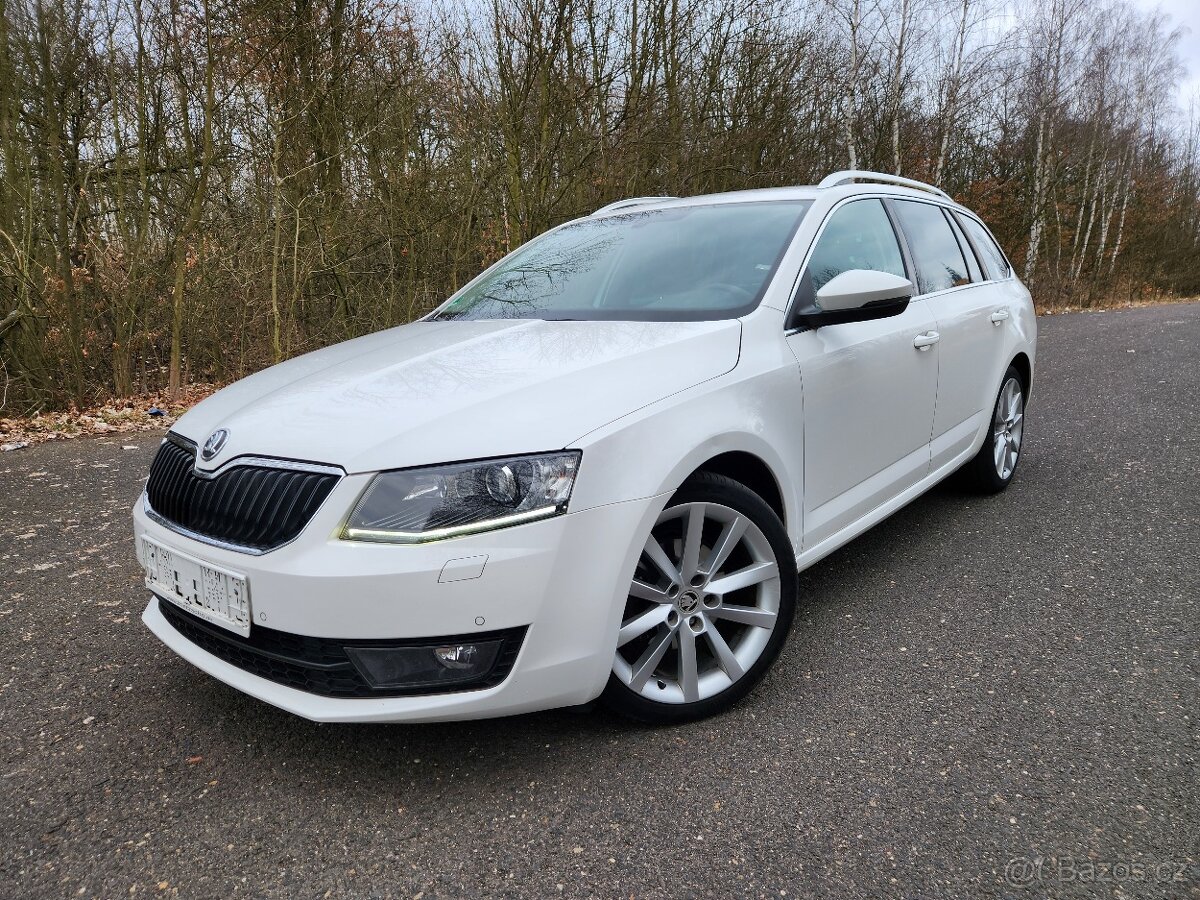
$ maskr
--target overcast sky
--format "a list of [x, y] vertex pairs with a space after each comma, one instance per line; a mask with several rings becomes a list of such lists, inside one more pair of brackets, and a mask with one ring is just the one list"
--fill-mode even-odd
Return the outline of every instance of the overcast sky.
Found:
[[1179, 54], [1188, 70], [1180, 89], [1178, 100], [1179, 105], [1186, 114], [1189, 100], [1194, 97], [1200, 106], [1200, 0], [1132, 0], [1139, 7], [1146, 10], [1161, 9], [1170, 16], [1172, 26], [1184, 25], [1187, 29], [1179, 45]]

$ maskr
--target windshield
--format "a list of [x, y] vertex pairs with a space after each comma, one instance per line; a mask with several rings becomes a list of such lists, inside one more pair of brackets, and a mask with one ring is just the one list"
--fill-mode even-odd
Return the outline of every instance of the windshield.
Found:
[[434, 320], [467, 319], [631, 320], [654, 321], [711, 320], [737, 317], [755, 309], [811, 200], [731, 203], [638, 211], [570, 224], [548, 233], [514, 252], [483, 278], [431, 315]]

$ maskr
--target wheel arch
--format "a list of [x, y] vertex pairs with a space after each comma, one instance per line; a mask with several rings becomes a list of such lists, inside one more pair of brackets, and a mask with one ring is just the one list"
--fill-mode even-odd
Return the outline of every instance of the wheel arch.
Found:
[[1032, 385], [1032, 364], [1030, 358], [1024, 351], [1020, 351], [1013, 358], [1009, 364], [1016, 369], [1021, 378], [1023, 392], [1025, 401], [1028, 402]]
[[740, 483], [760, 497], [779, 517], [786, 530], [789, 522], [787, 507], [777, 475], [762, 457], [745, 450], [732, 450], [719, 453], [706, 460], [690, 472], [680, 481], [681, 485], [700, 473], [705, 472], [722, 475]]

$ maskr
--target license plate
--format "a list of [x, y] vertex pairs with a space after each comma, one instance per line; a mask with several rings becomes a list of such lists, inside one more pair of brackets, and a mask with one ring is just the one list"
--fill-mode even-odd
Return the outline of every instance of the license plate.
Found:
[[247, 577], [211, 565], [159, 544], [147, 538], [142, 538], [142, 544], [146, 586], [154, 593], [206, 621], [247, 637], [250, 631], [250, 603]]

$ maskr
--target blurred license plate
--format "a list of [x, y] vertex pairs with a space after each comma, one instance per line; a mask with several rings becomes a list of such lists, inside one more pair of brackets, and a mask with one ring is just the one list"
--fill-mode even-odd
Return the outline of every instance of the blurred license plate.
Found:
[[142, 544], [146, 586], [155, 594], [207, 621], [248, 638], [250, 630], [250, 605], [247, 579], [243, 576], [205, 563], [159, 544], [147, 538], [142, 538]]

